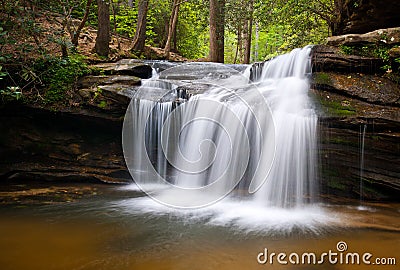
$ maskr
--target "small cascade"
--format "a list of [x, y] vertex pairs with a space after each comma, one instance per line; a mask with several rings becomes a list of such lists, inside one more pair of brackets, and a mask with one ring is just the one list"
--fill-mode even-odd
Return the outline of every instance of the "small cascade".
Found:
[[295, 50], [291, 53], [276, 58], [267, 62], [263, 65], [257, 81], [266, 84], [270, 90], [267, 95], [267, 101], [271, 108], [275, 124], [276, 148], [274, 163], [266, 181], [262, 188], [256, 195], [258, 201], [265, 201], [268, 206], [289, 207], [299, 207], [314, 200], [317, 184], [315, 184], [317, 159], [316, 160], [317, 142], [316, 134], [317, 118], [308, 95], [309, 85], [307, 76], [311, 71], [309, 53], [309, 48]]
[[365, 125], [360, 125], [359, 141], [360, 143], [360, 183], [360, 191], [359, 189], [360, 195], [360, 206], [364, 205], [363, 204], [363, 185], [364, 167], [364, 156], [365, 138], [367, 128], [367, 124], [363, 124]]
[[179, 66], [162, 72], [146, 83], [137, 91], [128, 109], [124, 124], [123, 144], [126, 161], [135, 182], [141, 185], [166, 183], [163, 194], [151, 195], [164, 204], [181, 207], [198, 207], [208, 205], [230, 195], [236, 198], [252, 201], [260, 206], [292, 208], [302, 206], [312, 201], [315, 194], [316, 142], [316, 132], [317, 118], [308, 95], [308, 75], [311, 71], [310, 64], [310, 46], [247, 68], [244, 72], [242, 67], [237, 70], [223, 65], [208, 63], [198, 63]]

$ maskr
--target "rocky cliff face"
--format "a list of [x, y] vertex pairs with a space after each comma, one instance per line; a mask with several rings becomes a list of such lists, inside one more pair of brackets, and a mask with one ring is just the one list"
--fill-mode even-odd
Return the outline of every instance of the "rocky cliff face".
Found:
[[141, 84], [141, 78], [150, 78], [152, 73], [152, 67], [136, 60], [122, 60], [116, 63], [97, 65], [104, 75], [83, 77], [78, 83], [77, 88], [69, 98], [69, 106], [57, 106], [56, 112], [51, 108], [41, 108], [31, 104], [9, 104], [0, 108], [0, 168], [0, 179], [30, 179], [74, 181], [131, 182], [131, 178], [126, 168], [122, 150], [121, 139], [122, 122], [127, 107], [130, 101], [129, 94]]
[[383, 28], [396, 27], [400, 25], [400, 2], [392, 0], [348, 0], [344, 2], [343, 12], [338, 27], [337, 35], [345, 34], [366, 33], [374, 30]]
[[400, 86], [384, 76], [374, 74], [374, 66], [369, 68], [367, 63], [375, 60], [361, 57], [347, 56], [339, 53], [332, 47], [315, 47], [313, 58], [314, 71], [312, 79], [312, 92], [314, 97], [319, 105], [320, 117], [320, 177], [323, 193], [333, 195], [374, 200], [379, 199], [398, 200], [397, 195], [400, 189]]
[[9, 107], [2, 108], [0, 112], [0, 129], [2, 130], [0, 138], [0, 179], [19, 179], [26, 180], [35, 179], [53, 181], [85, 181], [124, 182], [130, 179], [126, 169], [121, 146], [121, 131], [122, 125], [121, 121], [115, 121], [95, 116], [89, 116], [83, 111], [79, 113], [61, 113], [14, 105]]

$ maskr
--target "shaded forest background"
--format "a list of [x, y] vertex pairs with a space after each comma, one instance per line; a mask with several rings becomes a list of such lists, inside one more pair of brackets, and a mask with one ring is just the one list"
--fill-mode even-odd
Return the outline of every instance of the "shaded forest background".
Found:
[[[10, 57], [5, 47], [7, 44], [18, 45], [13, 47], [21, 57], [33, 52], [45, 55], [57, 45], [64, 56], [79, 46], [79, 36], [84, 27], [89, 26], [99, 30], [99, 34], [105, 33], [105, 38], [116, 39], [120, 44], [122, 38], [131, 39], [131, 48], [139, 52], [144, 50], [143, 45], [156, 47], [176, 52], [188, 59], [194, 60], [199, 58], [228, 63], [244, 63], [260, 61], [304, 45], [320, 43], [335, 30], [334, 21], [339, 17], [341, 1], [325, 0], [286, 0], [253, 0], [249, 1], [231, 0], [112, 0], [75, 0], [25, 1], [11, 0], [1, 2], [1, 17], [2, 57]], [[223, 59], [216, 59], [211, 54], [223, 46]], [[99, 55], [108, 55], [108, 52], [98, 48]], [[140, 52], [133, 55], [140, 57]], [[47, 28], [50, 23], [51, 31]], [[217, 41], [214, 45], [213, 39]]]
[[[394, 7], [390, 18], [386, 13], [392, 9], [377, 6], [378, 0], [253, 0], [248, 1], [234, 0], [51, 0], [47, 1], [33, 0], [0, 0], [0, 89], [1, 101], [14, 100], [29, 97], [30, 102], [50, 104], [64, 100], [65, 94], [81, 76], [99, 73], [89, 65], [96, 62], [114, 61], [125, 58], [207, 61], [231, 63], [248, 63], [262, 61], [304, 45], [324, 43], [328, 36], [346, 33], [347, 19], [352, 16], [354, 10], [366, 10], [362, 14], [360, 31], [368, 30], [369, 25], [381, 18], [380, 26], [389, 27], [386, 22], [399, 23], [392, 18], [399, 18]], [[379, 14], [373, 18], [369, 18], [367, 14]]]

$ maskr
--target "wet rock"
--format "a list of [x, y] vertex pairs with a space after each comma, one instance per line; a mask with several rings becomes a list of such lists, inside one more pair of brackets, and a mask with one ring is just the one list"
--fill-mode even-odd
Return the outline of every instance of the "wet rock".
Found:
[[77, 84], [78, 89], [75, 93], [75, 98], [80, 106], [80, 109], [85, 108], [89, 112], [95, 111], [104, 114], [105, 118], [114, 116], [118, 119], [123, 115], [131, 99], [130, 92], [134, 92], [136, 88], [140, 86], [141, 82], [140, 78], [134, 76], [122, 75], [103, 75], [99, 76], [86, 76], [80, 79]]
[[79, 79], [77, 83], [77, 87], [80, 88], [89, 88], [94, 86], [103, 85], [118, 84], [122, 84], [130, 86], [140, 85], [141, 83], [141, 79], [137, 77], [133, 76], [119, 75], [102, 75], [98, 76], [86, 76]]
[[340, 52], [338, 48], [330, 46], [318, 45], [313, 47], [312, 54], [312, 68], [313, 72], [330, 72], [328, 71], [347, 73], [366, 73], [371, 74], [378, 73], [382, 73], [381, 67], [384, 65], [382, 59], [369, 57], [365, 57], [352, 55], [346, 55]]
[[125, 75], [138, 77], [144, 79], [151, 78], [152, 74], [152, 70], [151, 66], [147, 65], [143, 61], [135, 59], [123, 59], [115, 63], [103, 63], [92, 66], [107, 75]]
[[320, 168], [320, 177], [322, 192], [325, 194], [357, 199], [361, 198], [365, 200], [398, 200], [398, 193], [400, 190], [400, 155], [398, 149], [400, 149], [400, 123], [384, 119], [362, 118], [353, 117], [355, 118], [320, 118], [320, 148], [319, 152]]
[[146, 64], [150, 65], [158, 72], [162, 72], [169, 69], [176, 67], [179, 65], [181, 65], [185, 63], [176, 62], [164, 61], [160, 61], [154, 60], [156, 61], [147, 61]]
[[[0, 128], [2, 132], [0, 139], [0, 179], [11, 179], [57, 181], [97, 181], [118, 183], [131, 181], [123, 157], [121, 140], [122, 120], [115, 121], [79, 114], [56, 113], [49, 111], [25, 107], [13, 107], [1, 108], [0, 119]], [[20, 134], [30, 134], [33, 136], [24, 136]]]
[[392, 58], [399, 58], [400, 56], [400, 47], [395, 47], [389, 50], [389, 56]]
[[131, 86], [127, 85], [114, 84], [112, 85], [107, 85], [99, 86], [95, 89], [92, 88], [88, 89], [80, 89], [78, 94], [82, 97], [81, 104], [81, 108], [77, 109], [86, 109], [87, 113], [80, 111], [77, 112], [78, 115], [82, 113], [86, 115], [97, 116], [91, 113], [101, 114], [103, 118], [114, 119], [112, 120], [118, 121], [125, 113], [127, 107], [131, 99], [126, 93], [131, 90]]
[[185, 65], [180, 65], [179, 67], [165, 70], [160, 74], [160, 79], [177, 80], [182, 81], [186, 81], [202, 79], [225, 79], [230, 77], [233, 75], [237, 75], [240, 73], [235, 69], [233, 69], [230, 65], [226, 65], [214, 63], [200, 63], [195, 62]]

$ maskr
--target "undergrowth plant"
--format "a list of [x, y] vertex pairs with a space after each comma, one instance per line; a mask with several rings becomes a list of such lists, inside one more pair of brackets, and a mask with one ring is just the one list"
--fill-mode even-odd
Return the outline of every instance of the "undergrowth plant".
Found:
[[35, 63], [34, 68], [36, 74], [41, 74], [41, 81], [43, 85], [44, 93], [44, 103], [49, 104], [61, 101], [65, 98], [65, 94], [68, 90], [72, 89], [78, 78], [90, 73], [90, 70], [84, 60], [83, 56], [76, 54], [66, 58], [48, 57], [40, 59]]

